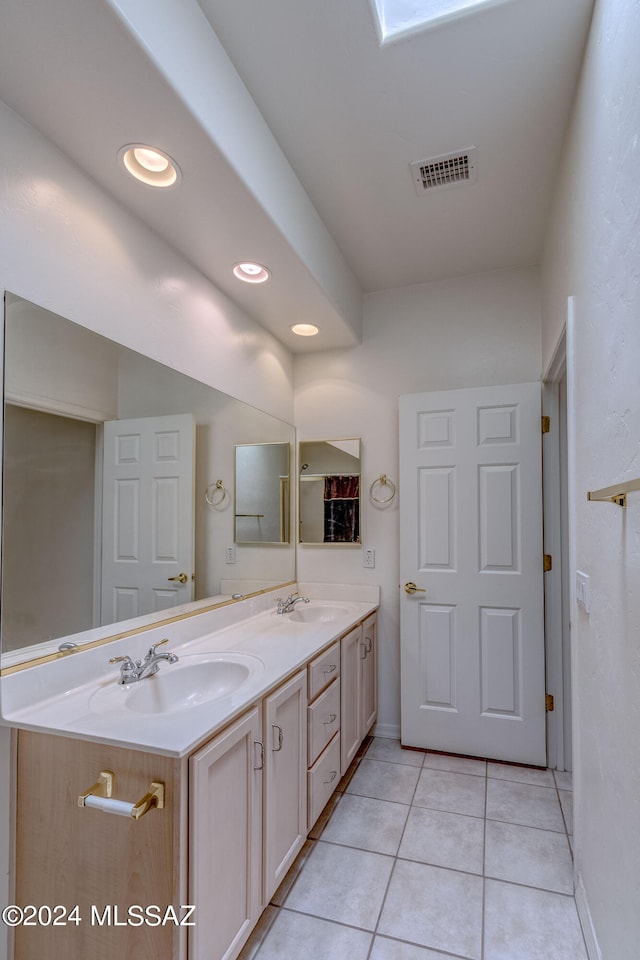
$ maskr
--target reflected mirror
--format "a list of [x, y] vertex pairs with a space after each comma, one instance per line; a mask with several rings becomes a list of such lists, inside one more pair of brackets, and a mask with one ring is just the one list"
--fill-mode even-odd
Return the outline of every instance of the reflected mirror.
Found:
[[[57, 651], [61, 640], [78, 644], [114, 634], [113, 623], [122, 630], [163, 619], [171, 607], [187, 613], [194, 601], [203, 606], [295, 580], [295, 553], [288, 541], [288, 456], [295, 435], [293, 426], [9, 293], [5, 298], [5, 356], [1, 627], [3, 668]], [[278, 512], [273, 524], [287, 535], [275, 546], [253, 539], [235, 539], [234, 483], [245, 483], [234, 453], [239, 446], [277, 450], [269, 469], [277, 472]], [[254, 473], [248, 480], [249, 489], [256, 482]]]
[[360, 544], [360, 479], [361, 465], [360, 438], [350, 439], [299, 442], [299, 542], [310, 544], [330, 543]]
[[289, 532], [289, 471], [290, 449], [287, 443], [263, 443], [259, 444], [240, 444], [235, 446], [235, 543], [289, 543]]

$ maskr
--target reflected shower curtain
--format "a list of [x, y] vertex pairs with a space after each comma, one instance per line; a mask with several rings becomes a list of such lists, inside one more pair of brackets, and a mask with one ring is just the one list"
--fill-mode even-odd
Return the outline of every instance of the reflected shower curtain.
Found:
[[324, 543], [360, 543], [359, 522], [359, 475], [339, 476], [326, 476], [324, 484]]

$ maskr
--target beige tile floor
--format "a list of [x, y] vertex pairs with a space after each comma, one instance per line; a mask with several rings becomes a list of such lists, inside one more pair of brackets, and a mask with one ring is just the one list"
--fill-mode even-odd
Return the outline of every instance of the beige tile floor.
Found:
[[268, 907], [241, 956], [241, 960], [544, 960], [588, 960], [573, 897], [573, 869], [571, 849], [571, 774], [400, 749], [398, 741], [368, 739], [314, 829], [301, 854]]

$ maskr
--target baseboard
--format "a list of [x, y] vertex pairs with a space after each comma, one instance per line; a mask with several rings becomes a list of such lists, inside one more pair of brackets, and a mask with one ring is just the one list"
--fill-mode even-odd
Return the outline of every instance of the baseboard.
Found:
[[578, 914], [581, 924], [586, 947], [589, 960], [602, 960], [600, 948], [599, 948], [590, 912], [585, 888], [580, 875], [576, 876], [575, 893], [575, 900]]
[[371, 735], [382, 738], [400, 740], [400, 726], [393, 724], [385, 724], [377, 723], [371, 731]]

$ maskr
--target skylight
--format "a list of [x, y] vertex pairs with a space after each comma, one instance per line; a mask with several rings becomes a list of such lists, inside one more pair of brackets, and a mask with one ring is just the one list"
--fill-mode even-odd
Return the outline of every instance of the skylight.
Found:
[[377, 19], [378, 33], [382, 44], [420, 29], [463, 16], [478, 8], [490, 6], [505, 2], [505, 0], [370, 0]]

